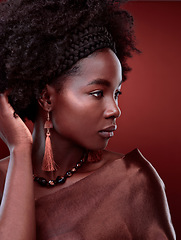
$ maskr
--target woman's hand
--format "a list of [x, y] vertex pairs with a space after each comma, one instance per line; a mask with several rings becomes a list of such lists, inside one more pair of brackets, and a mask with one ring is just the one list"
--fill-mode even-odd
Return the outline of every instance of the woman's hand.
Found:
[[8, 102], [8, 95], [6, 91], [4, 94], [0, 93], [0, 136], [2, 139], [7, 145], [10, 151], [16, 147], [18, 146], [29, 145], [31, 146], [33, 141], [32, 136], [29, 130], [25, 124], [19, 116], [18, 115], [15, 119], [14, 114], [14, 110], [10, 104]]

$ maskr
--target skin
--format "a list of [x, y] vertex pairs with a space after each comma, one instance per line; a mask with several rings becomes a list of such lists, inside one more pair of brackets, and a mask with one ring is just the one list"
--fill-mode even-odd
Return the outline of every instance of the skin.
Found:
[[[79, 63], [79, 70], [77, 74], [68, 77], [65, 82], [62, 91], [58, 92], [53, 86], [47, 85], [43, 92], [39, 102], [39, 112], [34, 127], [33, 137], [30, 133], [27, 127], [19, 117], [15, 118], [12, 116], [14, 111], [7, 101], [7, 93], [0, 95], [0, 129], [1, 137], [7, 145], [10, 152], [10, 156], [0, 162], [1, 177], [0, 182], [6, 184], [1, 184], [1, 191], [2, 199], [0, 211], [0, 239], [35, 239], [35, 214], [34, 199], [45, 195], [57, 190], [62, 186], [50, 189], [43, 188], [32, 180], [32, 171], [43, 177], [51, 178], [51, 174], [41, 171], [41, 164], [44, 152], [44, 142], [45, 136], [44, 123], [46, 119], [46, 112], [50, 111], [54, 128], [51, 131], [51, 137], [55, 161], [60, 167], [56, 172], [53, 177], [63, 174], [70, 168], [74, 166], [80, 159], [85, 148], [92, 150], [104, 149], [110, 139], [100, 136], [99, 131], [112, 125], [116, 125], [116, 120], [120, 115], [117, 98], [118, 98], [122, 76], [121, 64], [114, 53], [109, 48], [83, 59]], [[122, 155], [104, 151], [101, 160], [97, 163], [87, 163], [81, 168], [79, 173], [77, 173], [67, 181], [63, 187], [69, 186], [87, 176], [102, 166], [107, 162], [121, 157]]]
[[41, 171], [41, 159], [43, 158], [44, 148], [44, 144], [42, 144], [42, 139], [44, 139], [44, 122], [46, 118], [46, 112], [49, 108], [51, 112], [51, 118], [54, 127], [51, 131], [52, 146], [54, 150], [54, 157], [55, 161], [60, 167], [54, 177], [65, 173], [70, 168], [76, 164], [81, 157], [84, 149], [96, 150], [105, 148], [108, 142], [109, 138], [104, 138], [100, 136], [99, 131], [116, 124], [116, 120], [120, 115], [120, 110], [118, 106], [118, 98], [122, 76], [122, 72], [121, 65], [115, 54], [111, 50], [107, 49], [102, 52], [98, 52], [79, 62], [79, 70], [77, 74], [66, 79], [64, 86], [61, 92], [57, 92], [53, 86], [48, 86], [44, 93], [42, 95], [40, 102], [40, 113], [35, 124], [33, 136], [34, 140], [33, 151], [33, 167], [38, 175], [49, 177], [47, 173]]
[[[0, 238], [5, 240], [8, 239], [25, 239], [29, 240], [35, 239], [35, 216], [34, 197], [34, 193], [32, 177], [32, 161], [31, 156], [32, 142], [32, 137], [29, 131], [23, 122], [19, 117], [15, 119], [13, 115], [14, 110], [12, 108], [8, 103], [7, 97], [7, 93], [5, 94], [0, 94], [0, 131], [1, 137], [6, 143], [9, 149], [10, 153], [10, 157], [1, 162], [0, 170], [1, 172], [1, 183], [5, 182], [5, 186], [0, 185], [4, 188], [4, 192], [1, 191], [2, 198], [0, 210]], [[24, 179], [24, 184], [22, 184], [22, 179]], [[4, 179], [6, 174], [6, 180]]]
[[[35, 213], [35, 200], [41, 197], [67, 187], [84, 178], [109, 162], [119, 159], [120, 167], [120, 180], [119, 184], [124, 184], [120, 191], [129, 192], [129, 197], [126, 201], [126, 204], [122, 206], [123, 210], [130, 209], [124, 216], [126, 216], [131, 238], [137, 239], [141, 237], [143, 239], [160, 239], [168, 240], [175, 239], [174, 231], [170, 220], [165, 193], [161, 182], [155, 170], [145, 162], [141, 156], [136, 162], [134, 158], [128, 158], [126, 164], [123, 155], [103, 150], [106, 146], [109, 139], [102, 136], [99, 131], [108, 127], [116, 124], [116, 120], [120, 115], [120, 110], [118, 106], [118, 94], [120, 89], [121, 77], [121, 65], [115, 54], [110, 49], [105, 49], [89, 56], [78, 63], [79, 70], [76, 74], [68, 76], [64, 84], [62, 91], [58, 92], [53, 85], [47, 85], [43, 91], [39, 103], [39, 109], [32, 136], [24, 123], [19, 117], [15, 118], [12, 116], [14, 111], [7, 101], [7, 93], [0, 95], [0, 131], [1, 137], [6, 143], [10, 151], [10, 157], [0, 161], [0, 192], [2, 196], [2, 200], [0, 210], [0, 239], [7, 240], [13, 239], [16, 240], [32, 240], [36, 239]], [[70, 168], [74, 166], [80, 159], [85, 148], [92, 150], [102, 149], [102, 156], [99, 162], [94, 163], [86, 162], [79, 171], [67, 180], [65, 184], [51, 188], [44, 188], [34, 182], [32, 176], [33, 172], [40, 176], [50, 179], [63, 174]], [[41, 171], [41, 163], [43, 158], [45, 133], [44, 125], [47, 111], [50, 111], [53, 124], [53, 129], [51, 129], [51, 137], [54, 156], [55, 160], [59, 167], [54, 175]], [[124, 194], [119, 197], [124, 199]], [[5, 181], [5, 185], [1, 184]]]

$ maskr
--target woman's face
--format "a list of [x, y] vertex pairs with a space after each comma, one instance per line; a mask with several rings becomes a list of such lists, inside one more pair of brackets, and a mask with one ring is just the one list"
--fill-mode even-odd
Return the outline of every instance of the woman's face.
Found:
[[78, 73], [68, 77], [64, 84], [61, 92], [56, 94], [54, 107], [52, 111], [52, 118], [54, 129], [59, 135], [62, 138], [72, 143], [91, 150], [96, 150], [105, 148], [108, 142], [109, 138], [111, 138], [116, 127], [116, 120], [120, 115], [120, 110], [118, 106], [118, 97], [121, 85], [122, 75], [122, 70], [120, 62], [114, 53], [109, 49], [104, 49], [106, 50], [96, 52], [87, 58], [83, 59], [79, 62], [79, 68]]

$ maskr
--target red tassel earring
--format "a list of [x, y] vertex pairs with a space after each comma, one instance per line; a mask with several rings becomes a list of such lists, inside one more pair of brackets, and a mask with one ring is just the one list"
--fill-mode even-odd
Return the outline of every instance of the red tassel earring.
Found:
[[44, 127], [46, 130], [46, 136], [45, 145], [45, 149], [42, 165], [42, 170], [45, 171], [54, 171], [58, 168], [56, 168], [56, 164], [53, 158], [53, 154], [51, 142], [50, 135], [50, 128], [53, 128], [53, 125], [50, 119], [49, 112], [48, 110], [47, 115], [47, 119], [44, 125]]

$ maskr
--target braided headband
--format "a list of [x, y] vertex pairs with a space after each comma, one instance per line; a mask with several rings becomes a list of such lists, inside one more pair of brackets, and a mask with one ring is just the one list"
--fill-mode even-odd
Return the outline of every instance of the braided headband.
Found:
[[70, 69], [75, 63], [81, 59], [86, 57], [95, 51], [101, 49], [105, 48], [109, 48], [113, 50], [116, 54], [115, 44], [113, 41], [111, 34], [109, 33], [105, 27], [95, 26], [90, 26], [86, 28], [81, 27], [77, 28], [73, 33], [71, 33], [69, 38], [67, 41], [67, 47], [66, 47], [64, 52], [60, 57], [60, 61], [61, 63], [58, 70], [57, 75], [61, 74], [66, 70]]

